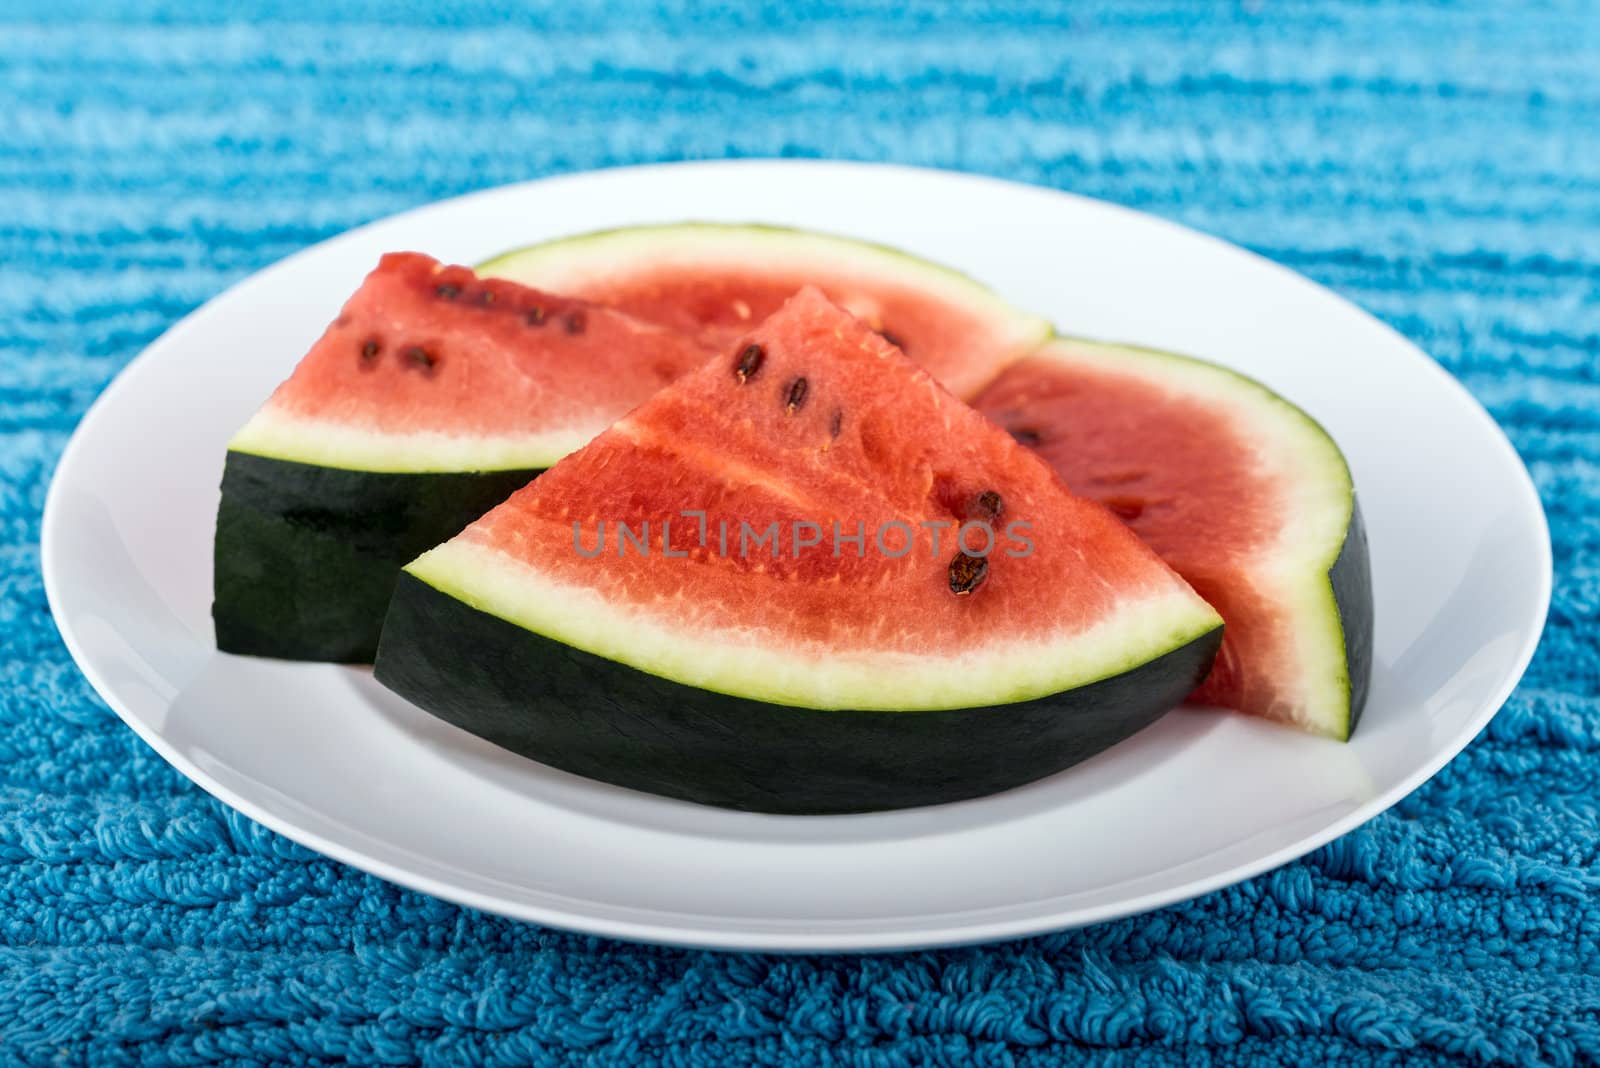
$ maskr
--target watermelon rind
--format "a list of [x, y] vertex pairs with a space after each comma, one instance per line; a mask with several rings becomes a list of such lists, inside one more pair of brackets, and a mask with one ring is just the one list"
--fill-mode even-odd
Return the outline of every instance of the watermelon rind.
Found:
[[[817, 815], [903, 808], [964, 800], [1031, 783], [1100, 752], [1150, 725], [1181, 700], [1208, 671], [1221, 639], [1220, 620], [1188, 609], [1170, 620], [1169, 648], [1146, 660], [1077, 687], [1020, 701], [1010, 680], [990, 674], [994, 699], [965, 707], [916, 710], [800, 707], [761, 700], [768, 658], [745, 658], [742, 672], [730, 666], [717, 692], [635, 667], [533, 631], [426, 582], [412, 568], [397, 583], [376, 665], [378, 681], [448, 722], [516, 753], [571, 773], [669, 797], [748, 811]], [[950, 678], [965, 670], [960, 660], [929, 657], [918, 664], [923, 675]], [[882, 684], [863, 695], [878, 705], [895, 699]], [[813, 662], [812, 668], [826, 674], [831, 665]]]
[[218, 647], [226, 652], [341, 663], [370, 663], [375, 655], [384, 616], [399, 568], [419, 553], [454, 534], [540, 473], [537, 469], [439, 474], [354, 471], [229, 451], [225, 463], [215, 538], [213, 616]]

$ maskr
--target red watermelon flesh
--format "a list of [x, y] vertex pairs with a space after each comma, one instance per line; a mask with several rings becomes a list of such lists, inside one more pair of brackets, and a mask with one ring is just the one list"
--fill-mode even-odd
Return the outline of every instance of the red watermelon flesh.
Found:
[[[1027, 699], [1126, 671], [1214, 629], [1217, 617], [1160, 559], [1101, 507], [1067, 493], [1048, 467], [909, 363], [876, 333], [808, 287], [718, 359], [681, 379], [407, 571], [454, 597], [564, 643], [697, 687], [815, 708], [949, 708]], [[955, 527], [975, 518], [996, 529], [996, 548], [981, 562], [955, 550]], [[776, 523], [779, 552], [738, 550], [742, 523], [756, 534]], [[657, 544], [649, 555], [617, 550], [619, 521]], [[864, 553], [849, 544], [832, 552], [832, 525], [867, 533]], [[798, 549], [792, 533], [816, 523], [821, 548]], [[593, 558], [576, 549], [593, 546], [602, 522], [611, 541]], [[880, 529], [891, 552], [909, 540], [911, 551], [892, 557], [873, 544]], [[661, 520], [670, 521], [670, 546], [684, 557], [663, 556]], [[704, 512], [706, 541], [700, 542], [699, 519], [680, 516], [685, 509]], [[718, 543], [722, 528], [735, 540], [726, 556]], [[1010, 522], [1023, 522], [1021, 541], [1005, 535]], [[930, 523], [946, 523], [937, 549]]]
[[709, 350], [696, 338], [587, 301], [559, 296], [500, 279], [480, 278], [467, 267], [447, 266], [419, 253], [386, 254], [295, 370], [229, 446], [238, 451], [337, 467], [382, 471], [487, 470], [546, 467], [593, 436], [666, 383], [703, 362]]
[[719, 346], [730, 344], [774, 312], [802, 286], [810, 284], [893, 343], [957, 396], [971, 396], [1004, 366], [1037, 346], [1050, 333], [1046, 321], [1012, 308], [980, 284], [952, 270], [885, 247], [833, 236], [774, 227], [692, 223], [641, 227], [573, 237], [505, 254], [483, 265], [484, 272], [576, 295], [679, 330], [698, 332]]
[[1220, 612], [1227, 626], [1214, 669], [1192, 698], [1345, 738], [1358, 712], [1368, 667], [1358, 646], [1371, 625], [1363, 542], [1358, 577], [1345, 589], [1330, 589], [1330, 574], [1353, 524], [1353, 491], [1343, 459], [1326, 434], [1304, 413], [1248, 379], [1202, 361], [1147, 350], [1060, 339], [1008, 369], [974, 400], [975, 407], [1047, 460], [1075, 492], [1097, 500], [1117, 515]]

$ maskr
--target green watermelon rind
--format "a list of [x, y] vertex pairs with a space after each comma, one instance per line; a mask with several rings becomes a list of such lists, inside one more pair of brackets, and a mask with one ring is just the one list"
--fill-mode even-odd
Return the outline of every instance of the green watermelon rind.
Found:
[[1220, 623], [1146, 661], [1081, 686], [1023, 701], [938, 710], [809, 709], [689, 686], [533, 632], [404, 572], [395, 589], [374, 672], [382, 684], [437, 716], [515, 753], [568, 772], [646, 792], [712, 805], [767, 813], [819, 815], [903, 808], [967, 800], [1033, 782], [1088, 758], [1146, 728], [1178, 703], [1207, 674], [1221, 639]]
[[1316, 462], [1299, 465], [1301, 487], [1314, 492], [1325, 511], [1321, 536], [1298, 548], [1291, 565], [1300, 588], [1287, 603], [1327, 661], [1328, 676], [1311, 686], [1324, 685], [1324, 712], [1299, 725], [1337, 740], [1348, 740], [1360, 719], [1370, 686], [1374, 610], [1367, 536], [1349, 463], [1328, 431], [1312, 415], [1256, 379], [1234, 369], [1201, 358], [1138, 345], [1086, 338], [1058, 333], [1032, 356], [1049, 358], [1059, 345], [1090, 351], [1122, 363], [1140, 361], [1155, 368], [1160, 381], [1170, 382], [1174, 366], [1225, 393], [1232, 401], [1246, 405], [1257, 418], [1247, 421], [1252, 433], [1270, 435], [1280, 445], [1290, 441]]
[[376, 653], [384, 616], [400, 568], [420, 553], [454, 535], [539, 473], [539, 469], [447, 474], [351, 471], [230, 451], [225, 461], [214, 546], [213, 617], [218, 648], [224, 652], [336, 663], [370, 663]]

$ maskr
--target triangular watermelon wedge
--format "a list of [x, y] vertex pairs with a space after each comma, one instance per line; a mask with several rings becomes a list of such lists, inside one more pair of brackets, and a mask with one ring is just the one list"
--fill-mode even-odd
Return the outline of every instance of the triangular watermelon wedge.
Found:
[[[661, 392], [455, 537], [406, 566], [387, 617], [376, 669], [378, 680], [437, 715], [512, 750], [575, 773], [666, 795], [743, 809], [813, 813], [870, 810], [957, 800], [1025, 783], [1068, 766], [1138, 731], [1177, 703], [1208, 671], [1221, 637], [1220, 617], [1107, 510], [1068, 493], [1046, 464], [951, 395], [875, 332], [808, 288], [725, 352]], [[994, 538], [986, 557], [957, 550], [958, 525], [986, 523]], [[976, 524], [965, 534], [974, 553], [990, 540]]]
[[493, 279], [412, 252], [386, 255], [283, 384], [228, 444], [216, 534], [213, 614], [219, 648], [225, 651], [301, 659], [371, 662], [397, 570], [417, 553], [451, 535], [672, 379], [702, 363], [710, 352], [696, 339], [608, 308]]

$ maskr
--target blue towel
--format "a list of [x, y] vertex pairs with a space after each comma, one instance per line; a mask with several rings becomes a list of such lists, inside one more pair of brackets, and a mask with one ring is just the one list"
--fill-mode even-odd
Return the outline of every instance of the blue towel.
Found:
[[[163, 0], [0, 2], [0, 1062], [64, 1064], [303, 1063], [1049, 1065], [1080, 1054], [1126, 1063], [1597, 1064], [1600, 1053], [1600, 10], [1581, 0], [1472, 0], [1440, 5], [1140, 2], [1026, 8], [967, 0], [720, 6], [667, 3], [323, 3], [253, 0], [193, 9]], [[859, 958], [724, 955], [629, 946], [506, 921], [407, 892], [295, 846], [223, 808], [169, 769], [93, 696], [51, 626], [38, 569], [39, 514], [52, 468], [79, 416], [120, 367], [197, 303], [286, 254], [373, 217], [487, 185], [607, 165], [724, 156], [834, 156], [964, 168], [1104, 197], [1225, 235], [1333, 287], [1392, 323], [1461, 377], [1506, 428], [1532, 470], [1551, 517], [1558, 580], [1548, 633], [1526, 680], [1484, 735], [1429, 784], [1372, 823], [1288, 867], [1176, 908], [1050, 937], [955, 951]]]

